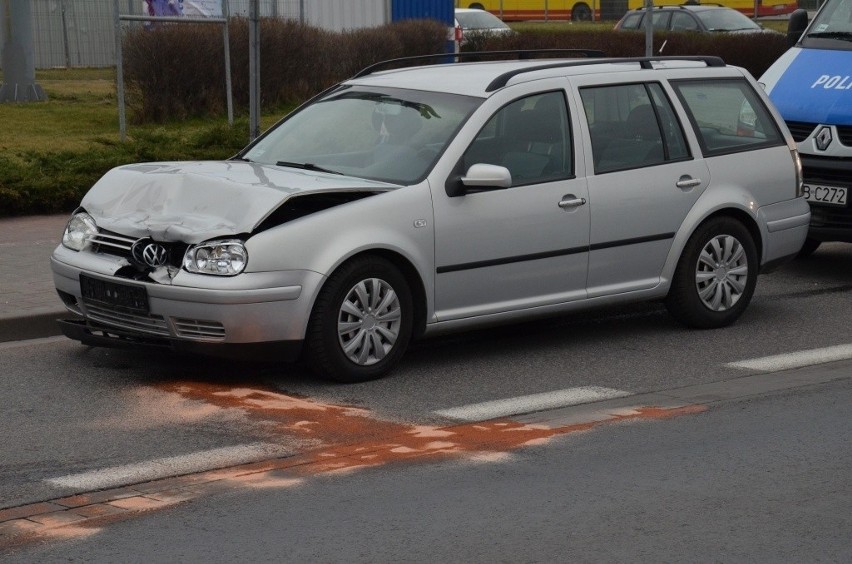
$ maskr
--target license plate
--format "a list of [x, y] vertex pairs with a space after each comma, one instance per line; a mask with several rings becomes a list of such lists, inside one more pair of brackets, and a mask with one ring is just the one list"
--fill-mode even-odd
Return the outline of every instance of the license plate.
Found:
[[848, 189], [845, 187], [837, 187], [829, 186], [804, 184], [803, 187], [805, 198], [810, 202], [834, 206], [846, 206], [848, 199]]
[[144, 287], [131, 285], [120, 284], [93, 278], [80, 274], [81, 293], [84, 299], [135, 313], [148, 313], [149, 307], [147, 292]]

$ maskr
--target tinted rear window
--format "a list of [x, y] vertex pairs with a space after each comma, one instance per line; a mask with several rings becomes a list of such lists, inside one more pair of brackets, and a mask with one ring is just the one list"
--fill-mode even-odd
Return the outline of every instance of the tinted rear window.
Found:
[[693, 126], [697, 131], [704, 155], [716, 155], [756, 149], [783, 144], [784, 141], [775, 121], [757, 94], [748, 82], [742, 79], [711, 80], [698, 80], [672, 81], [672, 85], [686, 108]]

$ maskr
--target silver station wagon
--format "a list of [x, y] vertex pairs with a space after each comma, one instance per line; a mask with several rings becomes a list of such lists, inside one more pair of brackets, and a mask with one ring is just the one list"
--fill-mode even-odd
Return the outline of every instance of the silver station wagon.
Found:
[[750, 302], [758, 275], [796, 255], [805, 240], [811, 215], [801, 190], [801, 169], [795, 143], [767, 98], [748, 73], [713, 57], [663, 58], [641, 59], [573, 58], [436, 64], [392, 70], [370, 68], [303, 105], [229, 161], [134, 164], [113, 169], [92, 187], [70, 219], [51, 261], [56, 287], [65, 306], [80, 317], [60, 322], [66, 335], [89, 345], [166, 347], [183, 351], [271, 360], [304, 358], [319, 375], [341, 381], [361, 381], [382, 376], [399, 361], [410, 341], [421, 336], [625, 302], [662, 299], [676, 319], [693, 328], [716, 328], [735, 322]]

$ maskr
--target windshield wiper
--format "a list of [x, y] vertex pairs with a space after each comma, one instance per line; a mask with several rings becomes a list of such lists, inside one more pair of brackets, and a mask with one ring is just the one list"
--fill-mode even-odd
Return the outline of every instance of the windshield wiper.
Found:
[[279, 161], [275, 163], [277, 166], [281, 166], [300, 169], [305, 170], [328, 173], [332, 174], [343, 175], [343, 173], [321, 167], [312, 163], [302, 163], [283, 161]]
[[830, 31], [828, 32], [818, 32], [810, 33], [806, 36], [809, 38], [818, 38], [835, 39], [845, 41], [852, 41], [852, 32], [846, 31]]

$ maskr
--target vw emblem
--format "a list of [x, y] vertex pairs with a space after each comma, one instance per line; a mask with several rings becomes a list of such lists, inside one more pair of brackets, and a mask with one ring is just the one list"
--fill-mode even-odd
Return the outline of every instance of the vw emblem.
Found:
[[830, 127], [824, 126], [820, 130], [815, 137], [816, 146], [820, 151], [824, 151], [828, 148], [832, 141], [832, 135]]
[[154, 242], [149, 239], [140, 239], [134, 243], [131, 249], [131, 253], [134, 260], [139, 264], [143, 264], [152, 267], [158, 267], [166, 264], [168, 256], [168, 251], [164, 246]]

